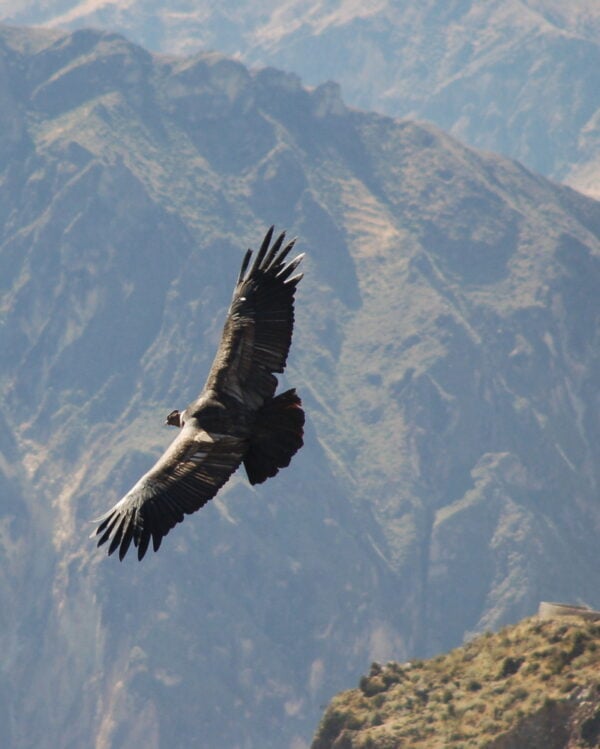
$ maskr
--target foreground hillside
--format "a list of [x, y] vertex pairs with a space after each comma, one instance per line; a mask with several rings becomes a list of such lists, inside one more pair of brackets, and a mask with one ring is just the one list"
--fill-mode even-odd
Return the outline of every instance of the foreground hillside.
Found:
[[[98, 746], [293, 748], [307, 747], [326, 699], [355, 680], [369, 661], [429, 656], [458, 645], [468, 633], [493, 629], [531, 614], [539, 600], [583, 600], [599, 608], [600, 431], [597, 384], [600, 380], [600, 205], [497, 156], [475, 153], [431, 127], [348, 110], [333, 84], [307, 91], [295, 77], [272, 69], [253, 71], [218, 54], [178, 58], [153, 55], [116, 35], [85, 31], [70, 34], [7, 28], [0, 30], [0, 489], [0, 646], [4, 655], [0, 685], [0, 744], [17, 749]], [[295, 334], [284, 386], [297, 386], [307, 411], [306, 445], [282, 474], [254, 489], [237, 473], [217, 499], [171, 532], [156, 555], [120, 564], [89, 541], [90, 522], [138, 480], [173, 437], [162, 421], [197, 395], [210, 365], [243, 252], [258, 242], [271, 222], [298, 235], [306, 274], [299, 288]]]
[[16, 23], [56, 25], [72, 29], [87, 25], [117, 30], [151, 48], [171, 53], [215, 49], [240, 58], [247, 64], [277, 66], [297, 73], [313, 86], [331, 78], [341, 84], [349, 104], [394, 115], [430, 120], [469, 144], [505, 154], [546, 175], [600, 198], [599, 98], [600, 84], [600, 5], [593, 0], [486, 0], [411, 2], [404, 0], [358, 3], [351, 0], [289, 0], [285, 4], [274, 0], [223, 2], [176, 0], [166, 3], [149, 3], [145, 0], [118, 2], [111, 0], [17, 0], [0, 9], [0, 20]]
[[600, 742], [600, 624], [581, 620], [543, 621], [532, 618], [493, 634], [488, 633], [451, 652], [428, 661], [415, 661], [402, 664], [390, 662], [384, 666], [374, 663], [368, 676], [361, 677], [359, 688], [335, 696], [321, 722], [311, 749], [395, 749], [406, 746], [418, 749], [454, 749], [472, 747], [484, 749], [561, 749], [598, 746]]

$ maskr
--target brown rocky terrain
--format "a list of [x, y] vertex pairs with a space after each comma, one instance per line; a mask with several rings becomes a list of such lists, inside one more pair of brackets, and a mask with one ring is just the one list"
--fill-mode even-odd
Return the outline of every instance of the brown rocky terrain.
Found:
[[404, 663], [372, 664], [370, 674], [361, 678], [359, 688], [338, 695], [326, 710], [311, 749], [399, 749], [406, 746], [431, 749], [454, 749], [470, 747], [481, 749], [569, 749], [599, 746], [600, 739], [600, 624], [571, 618], [545, 622], [532, 617], [496, 633], [479, 636], [462, 647], [430, 660]]

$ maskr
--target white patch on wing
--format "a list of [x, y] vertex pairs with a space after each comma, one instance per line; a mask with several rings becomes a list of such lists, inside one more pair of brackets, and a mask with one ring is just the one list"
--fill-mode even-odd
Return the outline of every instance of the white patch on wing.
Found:
[[193, 462], [200, 462], [206, 457], [208, 453], [205, 451], [199, 451], [189, 456], [191, 457], [187, 458]]

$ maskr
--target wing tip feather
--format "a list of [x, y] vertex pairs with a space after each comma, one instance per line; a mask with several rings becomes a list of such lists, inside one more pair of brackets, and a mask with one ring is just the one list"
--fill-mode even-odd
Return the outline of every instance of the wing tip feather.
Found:
[[237, 283], [248, 280], [257, 273], [261, 272], [278, 277], [283, 273], [290, 273], [306, 255], [301, 253], [289, 263], [285, 265], [285, 260], [297, 242], [297, 237], [292, 238], [289, 242], [282, 247], [286, 238], [286, 231], [281, 232], [273, 242], [274, 224], [267, 231], [248, 273], [245, 275], [250, 265], [252, 250], [248, 250], [244, 258]]

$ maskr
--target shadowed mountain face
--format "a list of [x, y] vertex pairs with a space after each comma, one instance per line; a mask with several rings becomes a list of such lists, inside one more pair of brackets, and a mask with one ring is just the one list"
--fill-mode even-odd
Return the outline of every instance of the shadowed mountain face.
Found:
[[[333, 84], [309, 92], [293, 77], [269, 68], [255, 72], [216, 54], [183, 59], [152, 56], [115, 35], [83, 31], [69, 34], [3, 28], [0, 34], [0, 491], [0, 639], [5, 677], [0, 688], [0, 744], [13, 747], [235, 747], [273, 749], [306, 747], [329, 695], [355, 681], [370, 660], [428, 655], [458, 644], [465, 634], [515, 620], [535, 610], [539, 599], [583, 600], [598, 608], [599, 359], [600, 205], [537, 177], [516, 164], [466, 149], [433, 128], [347, 110]], [[196, 395], [210, 366], [243, 252], [274, 222], [300, 236], [298, 249], [307, 251], [288, 377], [303, 397], [308, 419], [305, 446], [281, 475], [253, 490], [239, 473], [209, 505], [171, 532], [157, 556], [119, 563], [93, 547], [88, 521], [110, 507], [150, 465], [173, 436], [161, 421]]]
[[328, 79], [340, 82], [348, 103], [392, 115], [430, 120], [471, 145], [499, 152], [521, 161], [531, 168], [600, 198], [599, 98], [600, 82], [600, 6], [593, 0], [431, 0], [417, 4], [404, 0], [357, 3], [352, 0], [290, 0], [283, 4], [274, 0], [230, 0], [221, 3], [181, 0], [164, 3], [130, 0], [126, 3], [100, 0], [49, 0], [42, 5], [32, 0], [6, 3], [0, 19], [10, 23], [49, 24], [73, 29], [91, 25], [121, 31], [142, 44], [164, 52], [192, 53], [213, 48], [240, 58], [250, 65], [272, 65], [299, 73], [307, 83], [317, 85]]

